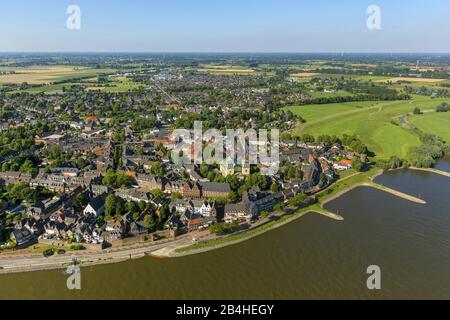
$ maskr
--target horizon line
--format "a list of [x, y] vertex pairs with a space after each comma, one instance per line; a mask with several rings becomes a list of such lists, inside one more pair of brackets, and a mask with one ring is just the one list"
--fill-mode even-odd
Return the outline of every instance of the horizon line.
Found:
[[389, 54], [393, 55], [398, 54], [430, 54], [437, 55], [441, 54], [450, 55], [450, 52], [430, 52], [422, 51], [407, 52], [397, 51], [395, 52], [383, 51], [311, 51], [0, 51], [0, 55], [3, 54], [84, 54], [155, 54], [331, 54], [335, 55], [356, 54]]

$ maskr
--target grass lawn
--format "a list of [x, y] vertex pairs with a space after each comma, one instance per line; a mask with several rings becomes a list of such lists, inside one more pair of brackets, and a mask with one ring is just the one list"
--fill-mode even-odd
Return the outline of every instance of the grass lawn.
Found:
[[450, 112], [440, 113], [436, 112], [433, 112], [420, 115], [415, 115], [408, 118], [408, 121], [421, 130], [425, 132], [431, 133], [441, 137], [447, 142], [450, 143]]
[[323, 134], [327, 134], [341, 136], [344, 134], [357, 134], [360, 138], [376, 155], [377, 159], [388, 159], [392, 154], [407, 159], [409, 150], [420, 145], [420, 141], [418, 137], [408, 130], [393, 123], [398, 117], [411, 113], [416, 106], [424, 110], [433, 109], [443, 101], [450, 101], [447, 99], [433, 99], [426, 97], [415, 97], [415, 99], [408, 101], [358, 102], [335, 104], [302, 106], [298, 107], [289, 107], [289, 109], [305, 118], [307, 122], [298, 126], [294, 131], [295, 134], [307, 133], [316, 136]]
[[26, 249], [29, 251], [27, 252], [34, 253], [43, 253], [45, 250], [52, 249], [55, 251], [61, 250], [65, 250], [66, 252], [71, 251], [70, 246], [61, 247], [43, 244], [35, 244]]

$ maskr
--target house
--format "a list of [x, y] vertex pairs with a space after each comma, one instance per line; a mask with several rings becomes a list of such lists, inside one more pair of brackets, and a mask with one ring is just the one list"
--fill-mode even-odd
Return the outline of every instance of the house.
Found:
[[143, 221], [135, 221], [137, 222], [132, 222], [130, 228], [130, 233], [131, 233], [136, 236], [138, 235], [147, 234], [148, 232], [148, 228], [146, 228]]
[[169, 217], [164, 226], [165, 229], [177, 230], [183, 227], [183, 224], [180, 219], [180, 215], [178, 214], [174, 214]]
[[65, 197], [55, 197], [42, 201], [38, 202], [28, 208], [28, 215], [33, 218], [37, 220], [45, 220], [49, 218], [55, 212], [63, 209]]
[[303, 156], [300, 149], [287, 149], [282, 151], [280, 155], [280, 160], [281, 162], [286, 161], [293, 163], [297, 163], [301, 161], [301, 160], [304, 155], [306, 156], [310, 154], [304, 154]]
[[352, 161], [350, 160], [345, 159], [338, 162], [339, 163], [334, 163], [333, 166], [336, 170], [347, 170], [352, 168]]
[[[106, 224], [105, 231], [110, 232], [115, 236], [115, 237], [120, 239], [121, 238], [126, 235], [128, 226], [127, 222], [122, 219], [115, 221], [108, 221]], [[116, 237], [118, 235], [120, 237]]]
[[216, 216], [216, 206], [214, 202], [198, 200], [175, 200], [170, 203], [170, 208], [172, 212], [174, 211], [180, 213], [178, 214], [183, 214], [184, 212], [189, 211], [202, 216], [207, 217]]
[[111, 191], [110, 190], [107, 186], [92, 184], [89, 185], [89, 190], [92, 197], [95, 197], [103, 194], [107, 194]]
[[228, 197], [228, 195], [232, 192], [229, 184], [227, 183], [204, 182], [199, 182], [199, 183], [201, 190], [202, 197], [209, 198], [217, 198]]
[[253, 203], [247, 200], [248, 201], [243, 201], [239, 203], [233, 204], [226, 204], [225, 207], [225, 214], [224, 219], [226, 222], [230, 222], [236, 220], [251, 220], [256, 214], [256, 209]]
[[56, 168], [52, 169], [52, 172], [57, 174], [62, 175], [66, 177], [77, 177], [79, 174], [79, 169], [75, 168], [65, 167], [61, 167], [63, 168]]
[[199, 198], [201, 197], [201, 193], [200, 188], [197, 182], [193, 183], [192, 182], [188, 182], [183, 185], [182, 192], [183, 197], [188, 198]]
[[250, 220], [254, 218], [264, 211], [272, 211], [273, 207], [277, 204], [281, 203], [285, 198], [285, 194], [282, 192], [268, 194], [256, 200], [251, 200], [248, 193], [243, 193], [242, 200], [240, 203], [234, 204], [229, 204], [225, 205], [225, 214], [224, 221], [229, 222], [235, 220]]
[[27, 244], [31, 242], [33, 238], [32, 232], [28, 229], [23, 227], [24, 228], [19, 229], [15, 229], [11, 234], [11, 240], [15, 242], [17, 245], [18, 246], [22, 246]]
[[167, 181], [165, 178], [161, 178], [156, 176], [154, 176], [147, 174], [136, 174], [136, 179], [135, 177], [138, 186], [149, 191], [154, 190], [160, 190], [164, 192], [166, 188]]
[[147, 203], [150, 202], [150, 198], [147, 192], [144, 191], [139, 189], [131, 188], [129, 189], [119, 189], [115, 191], [115, 195], [127, 201], [129, 201], [138, 202], [143, 201]]
[[199, 214], [194, 213], [189, 211], [185, 211], [180, 217], [180, 221], [184, 224], [186, 225], [188, 232], [190, 232], [207, 227], [214, 223], [216, 221], [210, 217], [203, 217]]
[[278, 204], [284, 201], [284, 196], [282, 192], [276, 192], [278, 193], [273, 193], [269, 194], [262, 198], [255, 201], [254, 200], [254, 204], [256, 207], [256, 214], [259, 214], [264, 211], [272, 211], [273, 207]]
[[83, 212], [84, 212], [84, 215], [92, 215], [96, 217], [100, 216], [104, 212], [105, 208], [105, 203], [107, 195], [103, 194], [98, 196], [91, 200], [91, 201], [86, 207]]

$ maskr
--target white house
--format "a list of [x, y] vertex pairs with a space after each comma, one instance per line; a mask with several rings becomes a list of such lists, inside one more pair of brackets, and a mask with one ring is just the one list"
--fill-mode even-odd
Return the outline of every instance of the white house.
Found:
[[96, 198], [92, 199], [90, 203], [88, 204], [84, 210], [84, 214], [87, 215], [93, 215], [97, 217], [104, 213], [105, 207], [106, 194], [102, 194], [104, 195], [97, 196]]

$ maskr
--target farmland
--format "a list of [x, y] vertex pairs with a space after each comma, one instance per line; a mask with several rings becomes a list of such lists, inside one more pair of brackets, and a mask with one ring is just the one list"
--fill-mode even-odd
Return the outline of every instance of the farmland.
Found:
[[68, 88], [74, 86], [83, 86], [86, 91], [96, 91], [113, 93], [128, 92], [137, 89], [142, 85], [123, 77], [116, 78], [108, 77], [108, 84], [100, 84], [97, 82], [97, 78], [95, 78], [80, 80], [73, 79], [73, 81], [69, 82], [62, 83], [56, 84], [46, 84], [35, 86], [25, 89], [12, 91], [12, 93], [28, 93], [32, 94], [43, 93], [59, 93], [63, 92], [63, 88]]
[[59, 66], [35, 66], [33, 67], [19, 68], [3, 67], [0, 71], [7, 74], [0, 74], [0, 84], [19, 84], [23, 83], [34, 84], [49, 84], [54, 82], [70, 80], [71, 79], [78, 79], [105, 73], [111, 73], [115, 71], [107, 68], [101, 69], [83, 67]]
[[441, 79], [423, 78], [403, 77], [393, 77], [395, 78], [381, 79], [376, 81], [379, 82], [385, 82], [387, 81], [395, 83], [403, 81], [406, 82], [425, 83], [436, 83], [440, 82], [445, 81], [445, 79]]
[[205, 65], [198, 69], [198, 71], [202, 72], [206, 72], [212, 74], [226, 75], [227, 74], [233, 75], [234, 74], [242, 74], [244, 75], [249, 74], [256, 73], [256, 71], [252, 69], [238, 66], [234, 66], [228, 65], [224, 66], [210, 65]]

